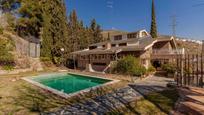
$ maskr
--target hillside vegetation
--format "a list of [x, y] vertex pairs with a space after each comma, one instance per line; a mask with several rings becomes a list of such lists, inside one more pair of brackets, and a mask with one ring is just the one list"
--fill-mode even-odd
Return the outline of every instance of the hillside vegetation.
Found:
[[195, 53], [201, 53], [202, 49], [202, 45], [194, 42], [188, 41], [176, 40], [176, 41], [178, 48], [185, 48], [185, 52], [190, 54]]
[[90, 25], [84, 25], [82, 20], [78, 19], [76, 10], [71, 11], [69, 17], [66, 12], [66, 8], [64, 0], [1, 0], [0, 5], [2, 8], [3, 15], [6, 14], [10, 14], [7, 18], [8, 24], [10, 26], [10, 30], [13, 30], [19, 36], [23, 38], [35, 38], [41, 41], [41, 55], [40, 55], [43, 60], [48, 60], [53, 63], [57, 65], [61, 65], [62, 63], [67, 64], [70, 56], [70, 52], [72, 52], [87, 48], [89, 44], [91, 44], [103, 41], [102, 37], [101, 32], [102, 31], [100, 26], [95, 19], [90, 20]]

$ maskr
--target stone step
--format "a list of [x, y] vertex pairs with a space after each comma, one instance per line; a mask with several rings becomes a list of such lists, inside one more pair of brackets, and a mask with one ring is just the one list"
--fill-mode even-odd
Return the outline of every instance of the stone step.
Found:
[[204, 105], [202, 105], [192, 102], [181, 102], [182, 108], [182, 112], [184, 112], [189, 115], [204, 115]]
[[187, 101], [189, 101], [199, 103], [204, 106], [204, 95], [202, 96], [197, 96], [187, 95], [186, 98], [187, 96]]
[[196, 93], [199, 93], [200, 95], [204, 95], [204, 89], [202, 88], [191, 87], [190, 90]]

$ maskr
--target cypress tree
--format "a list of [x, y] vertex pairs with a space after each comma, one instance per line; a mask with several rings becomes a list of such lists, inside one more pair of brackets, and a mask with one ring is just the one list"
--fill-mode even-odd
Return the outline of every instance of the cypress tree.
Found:
[[[67, 19], [66, 15], [66, 11], [65, 6], [62, 0], [44, 0], [43, 11], [43, 16], [44, 22], [43, 20], [42, 43], [42, 56], [50, 57], [54, 64], [58, 63], [60, 60], [58, 59], [62, 58], [63, 53], [67, 54], [67, 52], [70, 52], [68, 47], [66, 46], [70, 43], [66, 43], [69, 41], [68, 38]], [[61, 48], [65, 48], [65, 52], [63, 52], [62, 53]]]
[[153, 38], [157, 38], [157, 34], [158, 36], [157, 31], [156, 17], [155, 11], [154, 0], [152, 0], [152, 14], [151, 27], [151, 32], [150, 33]]
[[42, 12], [43, 22], [43, 26], [41, 30], [41, 57], [45, 57], [50, 60], [52, 59], [51, 51], [52, 47], [53, 40], [52, 37], [50, 29], [51, 27], [51, 16], [50, 9], [51, 9], [50, 5], [47, 4], [46, 0], [43, 0], [42, 3], [42, 5], [43, 9], [42, 7], [43, 14]]

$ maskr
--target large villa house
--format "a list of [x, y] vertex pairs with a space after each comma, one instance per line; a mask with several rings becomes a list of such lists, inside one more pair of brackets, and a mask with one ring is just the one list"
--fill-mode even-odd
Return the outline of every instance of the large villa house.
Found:
[[150, 34], [146, 31], [144, 30], [140, 30], [140, 31], [128, 33], [119, 33], [121, 34], [110, 35], [110, 40], [103, 42], [98, 43], [89, 45], [88, 49], [80, 50], [82, 51], [77, 51], [72, 53], [73, 57], [76, 62], [76, 67], [80, 69], [87, 69], [91, 67], [91, 70], [98, 71], [105, 71], [109, 68], [111, 63], [125, 56], [130, 55], [134, 56], [140, 59], [143, 66], [147, 68], [151, 65], [153, 65], [157, 67], [161, 66], [161, 64], [170, 62], [175, 61], [175, 57], [174, 59], [175, 54], [179, 53], [173, 36], [160, 36], [157, 38], [152, 38]]

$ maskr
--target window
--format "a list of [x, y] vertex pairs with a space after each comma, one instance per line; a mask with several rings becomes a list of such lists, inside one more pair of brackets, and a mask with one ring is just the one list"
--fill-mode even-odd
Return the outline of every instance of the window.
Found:
[[142, 32], [142, 37], [148, 36], [147, 35], [147, 33], [146, 32]]
[[137, 34], [135, 33], [130, 33], [132, 34], [128, 34], [127, 37], [128, 38], [136, 38], [137, 36]]
[[127, 46], [127, 43], [120, 43], [119, 46]]
[[98, 47], [96, 46], [90, 46], [89, 48], [90, 50], [95, 49]]
[[114, 40], [122, 40], [122, 35], [116, 35], [118, 36], [114, 36]]
[[81, 56], [81, 59], [84, 60], [87, 58], [85, 56]]
[[96, 56], [95, 54], [94, 59], [97, 59], [97, 55]]
[[111, 44], [111, 47], [116, 47], [116, 44]]

